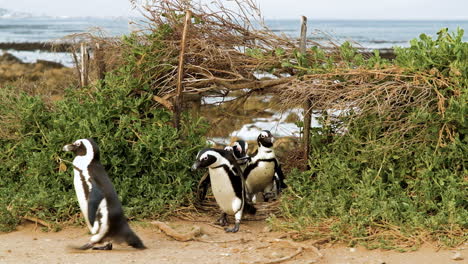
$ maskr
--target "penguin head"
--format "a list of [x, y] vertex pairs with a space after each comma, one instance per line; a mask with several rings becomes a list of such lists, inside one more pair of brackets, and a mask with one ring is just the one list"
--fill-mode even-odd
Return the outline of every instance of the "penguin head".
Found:
[[260, 134], [257, 139], [259, 146], [263, 146], [264, 147], [269, 148], [273, 147], [274, 138], [270, 131], [268, 130], [263, 130]]
[[248, 143], [243, 140], [237, 140], [234, 144], [232, 149], [233, 149], [234, 154], [236, 158], [241, 158], [245, 156], [246, 156], [248, 148]]
[[223, 149], [229, 152], [233, 152], [234, 154], [234, 150], [232, 146], [227, 146]]
[[214, 149], [212, 148], [208, 148], [200, 151], [197, 155], [197, 157], [195, 162], [190, 169], [195, 170], [201, 168], [211, 168], [219, 166], [224, 164], [228, 162], [228, 161], [224, 156], [228, 154], [229, 152], [225, 150]]
[[79, 139], [72, 143], [73, 144], [68, 144], [63, 147], [63, 151], [69, 151], [74, 153], [75, 155], [80, 156], [89, 156], [93, 158], [94, 159], [99, 159], [99, 148], [96, 142], [91, 138], [86, 138], [88, 139]]

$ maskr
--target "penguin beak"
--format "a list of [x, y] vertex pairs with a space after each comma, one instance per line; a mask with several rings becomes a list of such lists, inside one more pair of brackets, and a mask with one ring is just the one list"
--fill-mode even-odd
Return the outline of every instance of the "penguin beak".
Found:
[[72, 144], [68, 144], [64, 146], [62, 150], [65, 151], [74, 151], [77, 147], [76, 145]]
[[236, 147], [238, 152], [241, 153], [242, 153], [242, 149], [241, 146], [237, 145]]
[[201, 162], [197, 161], [192, 165], [191, 170], [193, 171], [197, 170], [200, 166], [200, 163]]

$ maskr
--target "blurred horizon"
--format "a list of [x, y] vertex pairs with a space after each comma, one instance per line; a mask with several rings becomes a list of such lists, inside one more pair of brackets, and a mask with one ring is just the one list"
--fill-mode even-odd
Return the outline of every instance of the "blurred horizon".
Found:
[[[284, 0], [254, 0], [265, 20], [281, 20], [298, 19], [303, 15], [315, 20], [371, 20], [394, 21], [462, 21], [468, 20], [468, 1], [462, 0], [446, 0], [442, 2], [438, 0], [381, 0], [377, 3], [372, 0], [332, 0], [324, 2], [301, 0], [288, 0], [286, 6]], [[0, 9], [6, 9], [18, 13], [30, 14], [32, 16], [63, 17], [68, 18], [77, 17], [110, 18], [114, 17], [128, 18], [141, 16], [140, 12], [132, 7], [129, 0], [83, 0], [79, 2], [70, 0], [28, 0], [22, 1], [0, 0]], [[233, 7], [232, 1], [222, 1], [226, 6]], [[203, 4], [209, 3], [209, 0], [196, 0]], [[135, 0], [140, 4], [146, 0]]]

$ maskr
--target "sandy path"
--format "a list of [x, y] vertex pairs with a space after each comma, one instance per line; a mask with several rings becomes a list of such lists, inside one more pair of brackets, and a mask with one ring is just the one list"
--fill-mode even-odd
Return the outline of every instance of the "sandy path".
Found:
[[[259, 221], [248, 221], [243, 223], [239, 232], [235, 234], [229, 234], [206, 223], [198, 223], [183, 221], [174, 221], [170, 224], [176, 229], [180, 230], [187, 229], [195, 224], [201, 227], [204, 234], [201, 239], [213, 241], [225, 241], [239, 239], [238, 241], [225, 243], [205, 243], [196, 241], [184, 242], [176, 242], [162, 233], [157, 228], [146, 225], [133, 225], [135, 230], [147, 246], [147, 250], [139, 251], [120, 245], [114, 245], [114, 251], [76, 251], [69, 249], [69, 246], [79, 246], [85, 243], [89, 237], [85, 228], [69, 227], [59, 232], [44, 232], [30, 224], [19, 227], [17, 231], [0, 235], [0, 263], [156, 263], [167, 263], [171, 264], [180, 263], [203, 263], [210, 264], [251, 263], [255, 261], [266, 261], [291, 255], [297, 250], [284, 243], [269, 243], [269, 241], [286, 236], [281, 233], [264, 231], [265, 222]], [[307, 263], [388, 264], [399, 263], [403, 264], [426, 263], [468, 263], [466, 258], [468, 254], [467, 249], [462, 247], [455, 250], [441, 250], [437, 252], [435, 248], [428, 245], [424, 246], [416, 252], [400, 253], [392, 251], [376, 250], [370, 251], [359, 247], [355, 251], [343, 245], [335, 245], [319, 249], [325, 255], [320, 259], [312, 250], [306, 249], [293, 259], [281, 263]], [[465, 259], [457, 261], [451, 259], [455, 252], [460, 252]]]

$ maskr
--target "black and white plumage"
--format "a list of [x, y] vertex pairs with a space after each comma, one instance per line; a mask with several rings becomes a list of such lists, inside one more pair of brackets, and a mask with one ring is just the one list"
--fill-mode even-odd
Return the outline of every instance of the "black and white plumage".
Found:
[[255, 203], [257, 193], [262, 192], [266, 200], [279, 194], [283, 188], [287, 188], [287, 186], [284, 182], [284, 176], [280, 164], [277, 159], [274, 152], [273, 147], [274, 138], [270, 131], [264, 129], [257, 138], [258, 148], [257, 153], [252, 157], [244, 171], [244, 175], [246, 180], [246, 185], [248, 192], [248, 197]]
[[[99, 159], [99, 147], [93, 139], [89, 138], [87, 139], [80, 139], [71, 144], [65, 145], [62, 150], [74, 152], [76, 156], [73, 161], [74, 173], [74, 186], [80, 207], [86, 223], [92, 235], [89, 242], [79, 248], [83, 250], [90, 249], [103, 249], [108, 250], [112, 249], [112, 242], [120, 243], [124, 242], [133, 247], [139, 249], [144, 249], [145, 247], [139, 237], [132, 231], [125, 218], [121, 203], [113, 186], [106, 172]], [[107, 242], [105, 246], [95, 248], [95, 244]]]
[[248, 213], [255, 214], [256, 209], [251, 205], [246, 202], [245, 184], [242, 172], [237, 163], [235, 158], [231, 152], [220, 149], [207, 148], [199, 152], [197, 156], [196, 161], [192, 167], [192, 171], [201, 168], [208, 168], [212, 191], [217, 203], [223, 212], [221, 217], [219, 220], [219, 224], [223, 226], [227, 225], [227, 215], [235, 215], [235, 226], [232, 228], [224, 228], [228, 232], [237, 232], [239, 229], [242, 216], [244, 211]]
[[[234, 146], [227, 146], [223, 149], [225, 150], [233, 153], [235, 158], [236, 158], [237, 163], [241, 169], [243, 171], [247, 165], [250, 158], [247, 154], [248, 147], [248, 143], [243, 140], [238, 140], [232, 145]], [[198, 186], [198, 192], [197, 196], [200, 201], [202, 201], [205, 199], [208, 189], [210, 185], [210, 179], [206, 173], [200, 180]]]
[[250, 159], [250, 158], [247, 154], [248, 148], [248, 144], [246, 141], [242, 140], [238, 140], [232, 145], [234, 146], [229, 146], [225, 147], [225, 150], [232, 151], [238, 163], [242, 170], [244, 170], [248, 163]]

